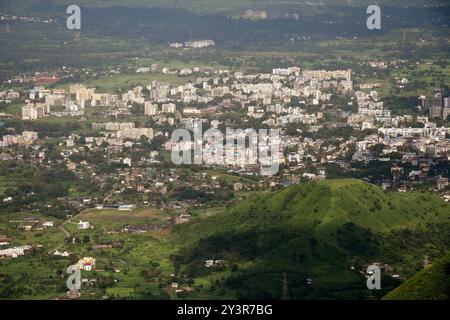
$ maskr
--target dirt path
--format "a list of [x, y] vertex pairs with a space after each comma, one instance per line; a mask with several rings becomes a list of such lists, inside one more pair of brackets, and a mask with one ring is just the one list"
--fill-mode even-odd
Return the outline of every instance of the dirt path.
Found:
[[[65, 228], [66, 225], [70, 223], [73, 223], [73, 220], [77, 218], [82, 214], [91, 209], [86, 209], [88, 210], [84, 210], [70, 218], [71, 219], [67, 219], [59, 228], [65, 235], [65, 238], [70, 238], [71, 236], [70, 232], [66, 229]], [[47, 253], [50, 254], [58, 250], [65, 245], [63, 243], [61, 244], [52, 250], [51, 250]]]
[[70, 236], [69, 230], [68, 232], [63, 226], [60, 226], [59, 229], [65, 234], [66, 238], [69, 238]]

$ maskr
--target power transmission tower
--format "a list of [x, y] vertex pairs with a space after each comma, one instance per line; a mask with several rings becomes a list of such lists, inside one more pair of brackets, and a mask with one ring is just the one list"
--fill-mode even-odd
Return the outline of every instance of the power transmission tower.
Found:
[[288, 294], [288, 285], [287, 274], [285, 273], [283, 273], [283, 281], [282, 296], [281, 300], [287, 300], [289, 299]]

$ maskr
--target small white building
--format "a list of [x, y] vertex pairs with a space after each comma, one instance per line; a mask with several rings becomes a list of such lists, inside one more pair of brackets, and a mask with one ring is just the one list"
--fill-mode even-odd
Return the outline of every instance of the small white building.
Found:
[[68, 257], [72, 254], [66, 251], [62, 252], [61, 252], [58, 250], [57, 250], [52, 254], [55, 256], [66, 257]]
[[43, 223], [43, 227], [47, 228], [48, 227], [52, 227], [54, 226], [54, 222], [52, 221], [46, 221]]
[[205, 267], [209, 268], [214, 266], [214, 260], [206, 260], [205, 263]]
[[78, 224], [78, 229], [81, 230], [86, 230], [90, 228], [90, 223], [86, 221], [87, 222], [84, 222], [80, 220]]
[[131, 158], [124, 158], [123, 160], [123, 164], [128, 165], [130, 168], [132, 164], [132, 162]]

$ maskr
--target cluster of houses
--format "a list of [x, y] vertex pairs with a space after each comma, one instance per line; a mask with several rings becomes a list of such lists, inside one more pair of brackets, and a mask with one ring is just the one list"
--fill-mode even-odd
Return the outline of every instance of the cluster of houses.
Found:
[[20, 93], [13, 90], [8, 90], [6, 91], [1, 91], [0, 94], [0, 103], [4, 103], [8, 104], [12, 103], [12, 101], [20, 98]]
[[2, 258], [6, 257], [13, 258], [17, 258], [17, 257], [25, 255], [26, 251], [30, 250], [33, 247], [28, 245], [22, 245], [24, 246], [19, 246], [11, 248], [0, 250], [0, 257]]
[[17, 229], [23, 231], [40, 231], [45, 229], [54, 227], [54, 221], [43, 221], [42, 223], [41, 219], [33, 217], [28, 217], [23, 219], [17, 220], [10, 220], [9, 223], [15, 224], [17, 225]]
[[192, 48], [196, 49], [209, 47], [211, 46], [215, 46], [215, 42], [214, 41], [209, 39], [204, 39], [206, 40], [188, 41], [187, 41], [183, 43], [176, 42], [174, 43], [170, 43], [170, 47], [173, 48]]
[[38, 132], [32, 131], [23, 131], [22, 134], [18, 135], [4, 135], [1, 137], [0, 144], [0, 148], [3, 147], [7, 147], [13, 145], [25, 145], [23, 146], [32, 145], [38, 138]]

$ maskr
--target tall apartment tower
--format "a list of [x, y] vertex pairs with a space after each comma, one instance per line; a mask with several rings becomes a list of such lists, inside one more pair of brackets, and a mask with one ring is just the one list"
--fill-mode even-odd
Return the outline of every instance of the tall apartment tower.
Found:
[[442, 115], [444, 120], [447, 120], [450, 115], [450, 97], [447, 97], [443, 98], [443, 115]]
[[443, 102], [441, 93], [436, 93], [432, 99], [431, 101], [430, 112], [430, 118], [441, 118], [443, 115], [442, 101]]
[[150, 102], [146, 101], [144, 107], [144, 114], [149, 116], [153, 116], [157, 115], [158, 111], [158, 105], [155, 105]]

